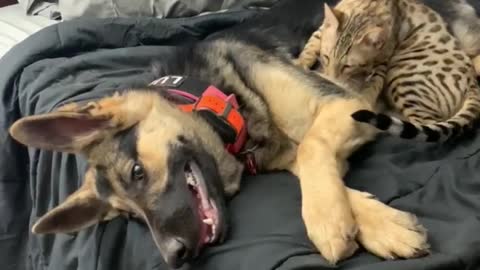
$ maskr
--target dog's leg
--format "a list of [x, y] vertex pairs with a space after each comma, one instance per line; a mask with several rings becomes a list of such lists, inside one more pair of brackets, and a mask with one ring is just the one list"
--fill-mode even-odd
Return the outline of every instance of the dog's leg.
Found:
[[320, 111], [313, 124], [298, 147], [297, 158], [292, 172], [296, 174], [300, 180], [302, 195], [302, 214], [309, 237], [321, 253], [329, 262], [334, 263], [351, 255], [358, 247], [355, 239], [357, 231], [357, 226], [350, 205], [342, 179], [343, 160], [348, 154], [374, 136], [367, 133], [361, 136], [359, 127], [346, 112], [365, 108], [364, 103], [354, 100], [337, 99], [322, 105]]
[[419, 257], [428, 253], [429, 245], [428, 247], [426, 231], [417, 221], [416, 217], [412, 214], [395, 209], [377, 200], [371, 194], [351, 189], [348, 189], [348, 197], [350, 201], [355, 218], [359, 228], [358, 241], [370, 252], [380, 257], [387, 259], [393, 259], [397, 257], [406, 258], [410, 258]]
[[333, 264], [340, 260], [348, 257], [352, 255], [358, 247], [355, 238], [357, 231], [356, 225], [339, 171], [339, 166], [336, 161], [334, 152], [323, 139], [313, 135], [307, 136], [299, 147], [297, 158], [296, 173], [300, 181], [302, 196], [302, 216], [310, 239], [327, 261]]

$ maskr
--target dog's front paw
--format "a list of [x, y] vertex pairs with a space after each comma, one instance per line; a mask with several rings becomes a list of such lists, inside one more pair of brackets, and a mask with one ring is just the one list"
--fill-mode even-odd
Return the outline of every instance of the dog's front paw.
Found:
[[359, 229], [358, 240], [367, 250], [376, 255], [385, 259], [406, 258], [413, 258], [423, 256], [429, 253], [429, 246], [427, 242], [427, 236], [425, 228], [419, 224], [416, 217], [412, 214], [395, 209], [377, 200], [371, 195], [367, 193], [361, 193], [366, 199], [359, 205], [353, 207], [361, 207], [360, 211], [356, 211], [356, 219]]
[[343, 259], [350, 257], [357, 250], [358, 245], [355, 240], [358, 231], [356, 223], [349, 207], [341, 207], [340, 203], [331, 208], [324, 206], [326, 205], [311, 206], [313, 207], [305, 206], [303, 208], [303, 217], [306, 227], [308, 236], [318, 250], [322, 255], [330, 264], [334, 264]]

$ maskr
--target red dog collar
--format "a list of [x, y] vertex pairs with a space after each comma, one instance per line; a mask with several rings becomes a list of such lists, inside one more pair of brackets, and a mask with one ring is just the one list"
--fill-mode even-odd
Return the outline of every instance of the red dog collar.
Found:
[[[193, 112], [198, 113], [204, 117], [216, 130], [220, 135], [225, 143], [226, 150], [234, 155], [238, 155], [245, 144], [247, 137], [247, 126], [245, 120], [239, 111], [239, 106], [235, 95], [231, 94], [228, 96], [216, 87], [197, 80], [182, 76], [165, 76], [153, 82], [149, 85], [166, 87], [170, 93], [189, 99], [193, 103], [177, 105], [184, 112]], [[256, 174], [256, 164], [252, 153], [246, 153], [245, 159], [247, 170], [252, 174]], [[199, 90], [199, 86], [204, 90]], [[188, 88], [198, 88], [196, 89], [186, 89]], [[190, 92], [196, 92], [196, 95]]]
[[216, 115], [220, 119], [226, 123], [235, 130], [236, 135], [233, 143], [226, 144], [226, 147], [229, 152], [233, 154], [238, 154], [246, 142], [247, 132], [246, 124], [244, 119], [238, 110], [238, 104], [236, 98], [233, 94], [228, 96], [227, 96], [217, 88], [211, 85], [205, 91], [194, 104], [179, 105], [179, 108], [186, 112], [192, 112], [209, 111]]

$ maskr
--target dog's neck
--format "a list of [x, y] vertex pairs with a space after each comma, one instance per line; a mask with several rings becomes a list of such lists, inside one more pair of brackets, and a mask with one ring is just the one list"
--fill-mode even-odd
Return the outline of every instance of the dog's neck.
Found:
[[[273, 123], [268, 106], [260, 96], [254, 91], [249, 92], [244, 89], [243, 91], [234, 88], [224, 81], [213, 78], [211, 82], [204, 82], [191, 78], [182, 82], [185, 83], [183, 92], [188, 93], [187, 95], [172, 91], [167, 91], [178, 87], [174, 87], [183, 80], [176, 78], [170, 78], [170, 83], [175, 83], [175, 86], [164, 82], [168, 81], [165, 78], [154, 81], [157, 82], [156, 86], [150, 86], [156, 88], [158, 93], [166, 99], [178, 105], [191, 104], [193, 100], [189, 94], [197, 97], [201, 95], [203, 91], [213, 84], [225, 93], [232, 94], [237, 98], [239, 102], [237, 111], [240, 113], [244, 120], [248, 135], [242, 147], [238, 149], [237, 153], [233, 154], [236, 158], [244, 161], [247, 171], [254, 174], [258, 171], [277, 169], [286, 167], [291, 162], [295, 152], [296, 147], [294, 143]], [[157, 83], [160, 82], [161, 86]]]
[[165, 76], [152, 82], [150, 86], [158, 89], [162, 97], [175, 104], [181, 109], [186, 112], [194, 112], [199, 114], [217, 133], [223, 141], [228, 152], [238, 157], [244, 159], [247, 170], [252, 174], [256, 174], [256, 163], [254, 158], [253, 151], [256, 146], [245, 149], [248, 135], [247, 125], [247, 121], [240, 112], [239, 105], [234, 94], [227, 95], [215, 86], [200, 80], [183, 76]]

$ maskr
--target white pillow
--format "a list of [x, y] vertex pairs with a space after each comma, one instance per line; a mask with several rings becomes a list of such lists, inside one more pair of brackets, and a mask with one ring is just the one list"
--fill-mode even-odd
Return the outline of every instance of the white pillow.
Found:
[[0, 8], [0, 58], [15, 45], [37, 31], [45, 27], [55, 23], [56, 22], [43, 17], [35, 16], [30, 16], [26, 15], [24, 9], [19, 4]]

